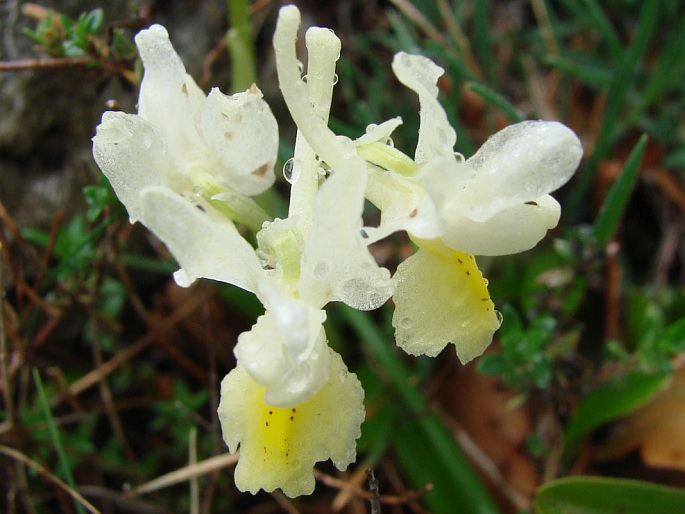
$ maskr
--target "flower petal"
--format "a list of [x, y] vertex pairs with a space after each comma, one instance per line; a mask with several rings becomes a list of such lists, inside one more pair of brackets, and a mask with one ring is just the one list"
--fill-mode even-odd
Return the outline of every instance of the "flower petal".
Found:
[[366, 182], [366, 164], [361, 158], [355, 157], [345, 161], [343, 166], [323, 184], [317, 194], [312, 226], [306, 238], [302, 258], [300, 283], [298, 289], [303, 300], [312, 305], [322, 306], [329, 301], [342, 301], [353, 308], [361, 310], [371, 310], [379, 307], [393, 294], [394, 286], [387, 269], [379, 267], [368, 250], [366, 241], [362, 234], [362, 215]]
[[461, 216], [457, 213], [445, 214], [446, 222], [446, 228], [441, 240], [449, 247], [477, 255], [485, 255], [492, 256], [513, 254], [527, 250], [535, 246], [546, 234], [548, 230], [556, 226], [560, 217], [561, 209], [557, 201], [549, 195], [545, 195], [530, 202], [512, 207], [498, 213], [486, 221], [478, 222]]
[[325, 312], [308, 306], [279, 292], [270, 285], [261, 289], [267, 308], [266, 313], [260, 317], [250, 331], [242, 333], [234, 350], [238, 362], [251, 376], [254, 380], [266, 389], [264, 401], [271, 405], [281, 407], [290, 407], [306, 401], [319, 391], [328, 380], [329, 356], [326, 338], [322, 323], [326, 318]]
[[465, 217], [482, 222], [512, 207], [532, 201], [557, 189], [568, 181], [576, 169], [582, 156], [582, 147], [576, 135], [568, 128], [559, 122], [526, 121], [508, 127], [493, 135], [466, 164], [471, 169], [472, 176], [461, 190], [455, 192], [452, 201]]
[[[397, 289], [393, 298], [395, 309], [392, 322], [398, 346], [410, 354], [435, 356], [450, 342], [455, 344], [456, 352], [461, 362], [465, 363], [482, 354], [492, 340], [493, 334], [499, 327], [501, 322], [488, 293], [486, 284], [472, 255], [443, 248], [436, 252], [421, 247], [417, 252], [399, 265], [396, 273]], [[430, 242], [436, 247], [440, 243]]]
[[364, 418], [363, 389], [355, 374], [349, 372], [337, 353], [330, 350], [329, 380], [319, 392], [305, 403], [286, 409], [272, 407], [263, 402], [264, 391], [240, 365], [225, 377], [221, 385], [221, 401], [218, 409], [224, 440], [232, 453], [240, 447], [240, 458], [235, 471], [236, 486], [241, 490], [255, 493], [261, 489], [270, 492], [279, 487], [287, 496], [293, 497], [314, 492], [315, 482], [312, 470], [315, 463], [330, 458], [338, 469], [343, 470], [356, 458], [356, 439], [361, 435], [360, 426]]
[[444, 229], [444, 224], [437, 211], [435, 204], [420, 182], [412, 177], [405, 177], [399, 174], [376, 168], [369, 171], [368, 184], [366, 193], [367, 197], [381, 212], [381, 224], [376, 228], [364, 228], [368, 235], [367, 244], [373, 243], [386, 237], [395, 232], [405, 230], [414, 237], [422, 239], [431, 239], [439, 237]]
[[410, 55], [400, 51], [395, 56], [392, 63], [393, 72], [403, 84], [418, 94], [420, 103], [420, 126], [415, 158], [416, 164], [421, 164], [435, 157], [453, 155], [453, 150], [457, 137], [455, 132], [449, 123], [444, 110], [437, 100], [438, 93], [437, 80], [444, 73], [443, 69], [424, 56]]
[[93, 141], [93, 155], [98, 165], [110, 182], [117, 196], [127, 209], [132, 223], [138, 221], [142, 215], [140, 191], [147, 186], [170, 186], [173, 179], [172, 172], [174, 165], [170, 155], [162, 132], [139, 116], [120, 112], [105, 112]]
[[172, 150], [178, 155], [193, 154], [198, 147], [203, 147], [197, 129], [199, 118], [199, 109], [204, 102], [205, 96], [192, 79], [186, 72], [184, 65], [172, 46], [166, 29], [159, 25], [154, 25], [136, 35], [135, 40], [145, 69], [140, 88], [138, 107], [138, 114], [145, 119], [166, 132]]
[[166, 188], [158, 187], [148, 187], [141, 192], [143, 212], [141, 220], [158, 238], [164, 242], [182, 268], [174, 274], [177, 283], [186, 288], [196, 279], [202, 277], [232, 284], [248, 291], [256, 291], [258, 281], [266, 275], [253, 249], [245, 239], [240, 235], [231, 221], [222, 216], [211, 207], [200, 202], [196, 204]]
[[249, 196], [260, 194], [271, 186], [275, 179], [273, 168], [276, 161], [278, 146], [278, 128], [276, 120], [269, 107], [263, 99], [261, 91], [254, 86], [247, 91], [228, 96], [221, 93], [217, 88], [213, 88], [209, 94], [201, 112], [201, 127], [204, 140], [218, 160], [218, 166], [211, 171], [213, 175], [239, 192]]

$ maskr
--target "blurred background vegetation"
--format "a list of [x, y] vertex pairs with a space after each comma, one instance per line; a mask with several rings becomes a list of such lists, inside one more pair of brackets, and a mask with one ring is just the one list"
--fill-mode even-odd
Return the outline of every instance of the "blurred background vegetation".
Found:
[[[556, 195], [564, 209], [561, 225], [532, 251], [479, 261], [504, 321], [490, 350], [473, 364], [461, 366], [450, 348], [435, 359], [406, 357], [394, 347], [389, 306], [370, 314], [332, 305], [326, 329], [331, 343], [364, 383], [367, 410], [357, 463], [341, 474], [326, 462], [317, 467], [318, 486], [313, 496], [291, 500], [278, 493], [240, 494], [231, 479], [234, 459], [227, 455], [216, 416], [220, 379], [235, 365], [231, 350], [239, 333], [250, 328], [262, 308], [252, 296], [227, 285], [203, 282], [184, 291], [169, 276], [177, 268], [162, 245], [140, 225], [132, 225], [90, 156], [90, 140], [102, 111], [110, 107], [134, 112], [140, 71], [131, 37], [150, 23], [165, 23], [190, 73], [206, 89], [213, 85], [232, 93], [257, 82], [280, 121], [281, 164], [293, 154], [294, 128], [278, 93], [271, 42], [279, 1], [155, 1], [3, 3], [0, 12], [3, 38], [0, 68], [0, 235], [1, 335], [0, 511], [10, 513], [322, 512], [377, 512], [377, 498], [364, 470], [374, 469], [382, 512], [484, 513], [685, 513], [685, 144], [685, 2], [650, 0], [422, 0], [299, 2], [304, 24], [331, 27], [343, 41], [331, 126], [336, 132], [356, 138], [367, 126], [401, 114], [404, 123], [393, 136], [395, 146], [412, 155], [418, 128], [418, 101], [391, 75], [390, 62], [395, 51], [425, 54], [447, 70], [439, 83], [441, 100], [458, 135], [457, 150], [469, 157], [495, 130], [524, 119], [558, 119], [571, 127], [583, 142], [585, 156], [576, 177]], [[408, 239], [398, 236], [372, 247], [378, 262], [392, 269], [413, 250]], [[274, 215], [284, 215], [288, 184], [279, 177], [278, 192], [261, 200]]]

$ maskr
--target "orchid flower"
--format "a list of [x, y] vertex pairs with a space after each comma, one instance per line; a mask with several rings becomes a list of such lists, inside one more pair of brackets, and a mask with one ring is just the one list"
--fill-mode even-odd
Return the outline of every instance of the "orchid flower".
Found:
[[[219, 413], [229, 450], [240, 448], [242, 455], [236, 469], [236, 483], [241, 490], [280, 489], [292, 496], [313, 492], [313, 464], [329, 458], [342, 470], [353, 460], [364, 414], [362, 385], [328, 346], [323, 324], [326, 318], [324, 304], [340, 300], [357, 309], [375, 309], [395, 292], [389, 271], [377, 266], [360, 231], [367, 175], [365, 162], [353, 153], [340, 161], [339, 171], [319, 188], [320, 163], [304, 138], [299, 138], [291, 165], [299, 169], [288, 178], [293, 185], [289, 218], [270, 220], [250, 197], [271, 186], [277, 145], [277, 124], [257, 87], [227, 98], [214, 88], [206, 98], [186, 72], [163, 27], [154, 26], [135, 37], [145, 69], [140, 95], [138, 114], [106, 113], [94, 139], [94, 156], [134, 221], [140, 220], [164, 242], [182, 267], [175, 274], [176, 282], [185, 287], [201, 276], [229, 283], [255, 293], [266, 308], [251, 330], [240, 335], [234, 351], [238, 366], [224, 378]], [[310, 80], [305, 89], [323, 123], [327, 118], [340, 42], [329, 30], [312, 29], [308, 34]], [[234, 220], [256, 231], [257, 249], [241, 236], [234, 224]], [[294, 49], [296, 24], [286, 43]], [[305, 85], [298, 73], [296, 80]]]
[[399, 265], [394, 277], [397, 284], [393, 322], [397, 344], [411, 354], [435, 356], [450, 342], [454, 342], [459, 360], [466, 362], [480, 355], [490, 343], [502, 320], [487, 292], [487, 282], [476, 266], [474, 255], [500, 255], [520, 252], [533, 247], [560, 219], [560, 206], [549, 193], [559, 188], [573, 175], [582, 155], [581, 143], [571, 130], [557, 122], [527, 121], [508, 127], [491, 137], [475, 155], [467, 160], [453, 150], [457, 137], [437, 99], [437, 81], [444, 71], [425, 57], [398, 53], [393, 60], [393, 70], [402, 83], [417, 93], [421, 105], [418, 143], [413, 160], [385, 142], [401, 120], [395, 119], [374, 127], [356, 141], [357, 153], [373, 165], [366, 196], [381, 209], [382, 217], [380, 227], [367, 230], [372, 240], [378, 240], [397, 230], [406, 230], [419, 247], [418, 252]]

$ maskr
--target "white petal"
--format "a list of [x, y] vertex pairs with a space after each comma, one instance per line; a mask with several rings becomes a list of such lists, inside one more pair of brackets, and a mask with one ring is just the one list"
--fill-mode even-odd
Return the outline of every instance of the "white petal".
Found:
[[361, 158], [351, 158], [325, 182], [317, 194], [312, 226], [305, 242], [302, 259], [299, 289], [301, 298], [312, 305], [322, 306], [329, 301], [341, 301], [359, 310], [371, 310], [379, 307], [392, 295], [394, 287], [388, 270], [378, 266], [368, 250], [366, 241], [361, 232], [362, 227], [361, 220], [366, 182], [366, 165]]
[[472, 169], [472, 176], [465, 188], [456, 194], [453, 201], [465, 216], [477, 221], [484, 221], [507, 209], [536, 199], [557, 189], [567, 182], [576, 169], [582, 156], [582, 147], [576, 135], [567, 127], [557, 122], [526, 121], [508, 127], [492, 136], [466, 164]]
[[547, 230], [555, 227], [559, 221], [561, 210], [557, 201], [549, 195], [545, 195], [530, 202], [515, 206], [498, 213], [486, 221], [478, 222], [455, 214], [447, 217], [447, 223], [442, 239], [448, 247], [479, 255], [487, 255], [491, 256], [512, 254], [528, 250], [537, 244], [546, 234]]
[[199, 118], [199, 107], [204, 100], [204, 96], [191, 77], [186, 74], [185, 67], [170, 42], [166, 29], [159, 25], [155, 25], [138, 33], [135, 39], [145, 70], [140, 89], [138, 112], [140, 116], [166, 132], [172, 148], [176, 155], [192, 153], [201, 143], [197, 129]]
[[395, 232], [404, 230], [414, 237], [422, 239], [432, 239], [440, 237], [444, 229], [444, 223], [439, 215], [434, 202], [420, 182], [412, 177], [405, 177], [399, 174], [376, 168], [370, 170], [367, 189], [367, 197], [381, 212], [381, 222], [378, 228], [364, 228], [368, 235], [367, 244], [373, 243], [386, 237]]
[[110, 182], [119, 199], [125, 206], [132, 222], [139, 220], [142, 214], [140, 191], [147, 186], [172, 186], [174, 164], [161, 131], [139, 116], [117, 112], [105, 112], [93, 141], [93, 155], [98, 165]]
[[254, 87], [247, 91], [229, 96], [224, 95], [215, 87], [208, 96], [201, 113], [201, 123], [203, 138], [213, 154], [218, 160], [216, 168], [211, 171], [213, 175], [239, 192], [249, 196], [260, 194], [271, 186], [275, 179], [273, 168], [276, 161], [278, 146], [278, 129], [276, 120], [258, 88]]
[[450, 342], [454, 343], [460, 362], [465, 363], [482, 354], [492, 340], [493, 334], [500, 325], [500, 320], [488, 293], [485, 282], [472, 256], [461, 252], [453, 251], [438, 253], [423, 248], [399, 265], [395, 275], [398, 284], [394, 297], [395, 309], [392, 322], [398, 346], [410, 354], [435, 356]]
[[248, 291], [256, 291], [258, 282], [265, 274], [253, 249], [249, 244], [237, 231], [232, 222], [207, 205], [196, 204], [166, 188], [150, 187], [142, 191], [143, 214], [140, 220], [163, 241], [182, 268], [175, 275], [176, 282], [183, 287], [189, 286], [195, 279], [202, 277], [232, 284]]
[[261, 489], [270, 492], [279, 487], [289, 497], [312, 493], [315, 486], [313, 464], [330, 458], [338, 469], [343, 470], [356, 459], [356, 439], [361, 436], [360, 425], [364, 418], [363, 390], [357, 376], [348, 371], [338, 354], [329, 349], [330, 355], [329, 380], [319, 392], [308, 401], [293, 408], [283, 409], [265, 404], [263, 398], [264, 391], [240, 365], [224, 378], [221, 385], [221, 400], [218, 411], [224, 439], [232, 453], [240, 447], [240, 458], [235, 471], [236, 486], [241, 490], [255, 493]]
[[329, 355], [325, 333], [322, 324], [326, 317], [325, 311], [312, 308], [298, 301], [266, 288], [262, 290], [268, 307], [266, 313], [260, 317], [250, 331], [240, 334], [234, 352], [240, 365], [245, 368], [254, 380], [266, 389], [264, 401], [271, 405], [279, 407], [292, 407], [310, 399], [329, 380]]
[[393, 72], [401, 82], [418, 94], [420, 102], [420, 126], [418, 142], [415, 158], [416, 163], [420, 164], [434, 157], [452, 155], [457, 136], [454, 130], [449, 123], [444, 110], [437, 100], [438, 93], [437, 80], [445, 71], [426, 57], [399, 52], [395, 56], [392, 63]]
[[371, 128], [367, 128], [367, 132], [355, 140], [354, 142], [356, 146], [362, 146], [374, 142], [378, 142], [385, 143], [397, 127], [402, 124], [402, 117], [395, 117]]

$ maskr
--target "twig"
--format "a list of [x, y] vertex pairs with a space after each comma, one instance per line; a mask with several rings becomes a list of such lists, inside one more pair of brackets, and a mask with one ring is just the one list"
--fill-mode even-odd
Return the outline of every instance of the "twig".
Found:
[[376, 478], [373, 469], [369, 468], [365, 471], [368, 479], [369, 485], [369, 490], [371, 494], [369, 501], [371, 509], [371, 514], [381, 514], [380, 497], [378, 480]]
[[49, 69], [69, 67], [83, 67], [94, 61], [92, 57], [80, 57], [76, 58], [68, 57], [61, 57], [59, 58], [52, 58], [30, 59], [0, 62], [0, 72], [7, 72], [24, 71], [38, 69]]
[[[343, 490], [348, 490], [352, 492], [357, 496], [365, 499], [370, 500], [372, 496], [370, 492], [363, 489], [359, 486], [343, 480], [341, 480], [314, 469], [314, 475], [317, 480], [331, 487]], [[417, 490], [411, 490], [402, 495], [383, 495], [379, 497], [382, 504], [394, 505], [405, 504], [413, 501], [419, 498], [433, 488], [432, 484], [427, 484]]]
[[97, 509], [75, 490], [62, 481], [43, 466], [37, 463], [18, 451], [0, 444], [0, 453], [5, 455], [30, 467], [60, 488], [90, 512], [93, 514], [101, 514], [99, 510]]
[[199, 463], [187, 466], [161, 476], [153, 480], [135, 488], [124, 494], [124, 498], [145, 494], [186, 481], [194, 477], [203, 475], [219, 469], [233, 465], [238, 461], [238, 453], [234, 454], [224, 454], [210, 458]]

